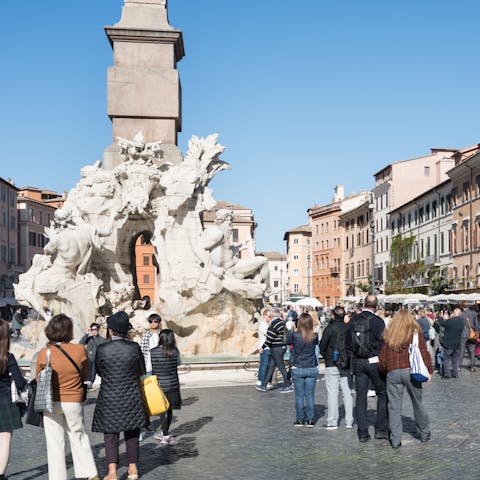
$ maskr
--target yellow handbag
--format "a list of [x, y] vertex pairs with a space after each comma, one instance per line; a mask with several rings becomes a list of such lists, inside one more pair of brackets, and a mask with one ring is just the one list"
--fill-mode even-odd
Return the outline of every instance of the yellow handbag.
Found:
[[150, 416], [159, 415], [166, 412], [170, 405], [168, 400], [158, 383], [157, 376], [155, 375], [150, 375], [148, 376], [142, 377], [141, 381], [144, 398], [147, 409]]

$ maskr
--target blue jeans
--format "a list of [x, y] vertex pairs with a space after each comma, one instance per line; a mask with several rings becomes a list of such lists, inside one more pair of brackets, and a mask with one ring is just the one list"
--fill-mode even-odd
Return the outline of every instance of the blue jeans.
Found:
[[[296, 420], [299, 421], [314, 421], [314, 395], [316, 383], [318, 376], [318, 367], [313, 367], [311, 368], [292, 368], [292, 376], [295, 389], [295, 398]], [[304, 415], [304, 405], [306, 411]]]
[[265, 349], [260, 355], [260, 359], [258, 373], [258, 381], [263, 382], [264, 379], [267, 371], [268, 363], [270, 355], [270, 349]]

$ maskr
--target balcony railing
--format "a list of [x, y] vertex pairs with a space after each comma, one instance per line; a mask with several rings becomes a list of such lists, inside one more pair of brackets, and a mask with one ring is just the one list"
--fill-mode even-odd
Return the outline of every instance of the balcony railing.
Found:
[[427, 267], [434, 266], [439, 264], [439, 260], [437, 255], [430, 255], [426, 257], [425, 256], [424, 262]]

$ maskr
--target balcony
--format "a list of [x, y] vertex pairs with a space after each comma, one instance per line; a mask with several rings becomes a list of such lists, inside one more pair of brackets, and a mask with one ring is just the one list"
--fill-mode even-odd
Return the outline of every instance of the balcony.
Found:
[[331, 275], [334, 276], [339, 276], [340, 272], [338, 267], [330, 267], [329, 270]]
[[438, 266], [440, 265], [440, 263], [437, 255], [430, 255], [426, 257], [425, 256], [424, 262], [427, 267]]

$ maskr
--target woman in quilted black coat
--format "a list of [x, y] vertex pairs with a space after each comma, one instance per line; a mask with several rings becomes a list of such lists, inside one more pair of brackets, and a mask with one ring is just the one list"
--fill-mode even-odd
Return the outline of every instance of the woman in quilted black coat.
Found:
[[137, 343], [126, 340], [126, 335], [131, 327], [128, 315], [122, 310], [107, 318], [107, 326], [111, 341], [98, 346], [96, 357], [96, 371], [102, 380], [94, 414], [92, 431], [104, 433], [105, 450], [109, 473], [103, 480], [117, 480], [117, 465], [119, 461], [119, 433], [124, 431], [128, 464], [128, 480], [138, 480], [139, 437], [141, 428], [149, 425], [149, 418], [144, 403], [140, 382], [140, 378], [145, 372], [145, 366], [143, 357], [140, 347]]

